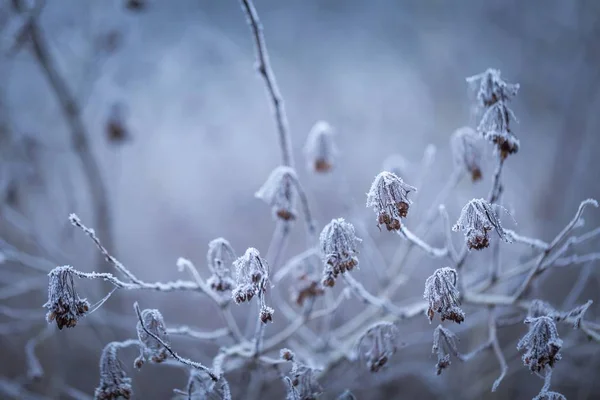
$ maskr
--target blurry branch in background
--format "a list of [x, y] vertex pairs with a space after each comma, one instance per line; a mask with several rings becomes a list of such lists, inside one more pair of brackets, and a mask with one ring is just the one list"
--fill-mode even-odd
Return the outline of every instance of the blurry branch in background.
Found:
[[[65, 77], [61, 75], [51, 53], [48, 43], [45, 39], [43, 31], [38, 21], [39, 14], [45, 2], [40, 2], [33, 10], [27, 10], [24, 0], [15, 0], [18, 12], [23, 16], [24, 22], [19, 38], [27, 41], [22, 44], [28, 43], [36, 60], [41, 68], [58, 102], [70, 131], [72, 148], [81, 163], [82, 171], [89, 188], [89, 199], [92, 205], [94, 216], [94, 225], [99, 235], [108, 247], [114, 248], [111, 210], [106, 186], [98, 162], [93, 153], [86, 128], [84, 124], [79, 106], [69, 87]], [[97, 263], [97, 268], [103, 270], [107, 268], [100, 258]]]

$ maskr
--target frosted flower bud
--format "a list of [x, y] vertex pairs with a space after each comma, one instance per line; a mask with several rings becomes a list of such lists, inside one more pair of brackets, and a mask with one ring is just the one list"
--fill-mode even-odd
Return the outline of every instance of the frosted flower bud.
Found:
[[89, 310], [89, 304], [86, 300], [80, 298], [75, 288], [74, 281], [74, 275], [72, 267], [68, 266], [55, 267], [49, 274], [48, 300], [44, 305], [48, 310], [46, 317], [48, 324], [55, 320], [59, 329], [75, 327], [79, 319], [85, 315]]
[[258, 295], [264, 293], [267, 288], [269, 280], [269, 276], [268, 264], [260, 255], [259, 251], [254, 248], [248, 248], [243, 256], [239, 257], [233, 264], [236, 270], [236, 282], [235, 287], [232, 292], [233, 299], [238, 304], [252, 299], [254, 295]]
[[306, 159], [308, 168], [318, 173], [325, 173], [330, 171], [334, 164], [336, 156], [338, 152], [333, 139], [333, 131], [330, 125], [324, 121], [318, 121], [313, 127], [309, 133], [304, 149]]
[[296, 219], [296, 213], [294, 209], [294, 198], [292, 188], [293, 183], [297, 178], [295, 170], [289, 167], [283, 166], [279, 166], [272, 171], [267, 180], [259, 190], [255, 194], [256, 197], [264, 201], [271, 206], [274, 218], [289, 221]]
[[356, 237], [354, 228], [352, 224], [348, 223], [342, 218], [334, 219], [324, 227], [320, 235], [320, 245], [321, 257], [324, 264], [323, 279], [324, 286], [333, 286], [338, 275], [351, 270], [358, 265], [358, 252], [357, 248], [362, 239]]
[[399, 230], [401, 226], [400, 219], [406, 217], [412, 201], [408, 199], [408, 193], [417, 189], [403, 182], [401, 178], [390, 172], [384, 171], [377, 175], [367, 195], [366, 207], [372, 207], [377, 215], [378, 226], [385, 225], [388, 231]]
[[502, 227], [499, 219], [491, 204], [483, 199], [473, 199], [463, 207], [459, 219], [452, 228], [453, 231], [461, 231], [465, 232], [465, 239], [469, 249], [473, 249], [480, 250], [489, 246], [489, 236], [488, 232], [494, 229], [501, 239], [509, 243], [511, 242], [509, 238]]
[[535, 318], [529, 318], [525, 319], [525, 323], [531, 325], [528, 333], [520, 339], [517, 345], [517, 350], [520, 351], [526, 350], [522, 357], [523, 363], [533, 372], [539, 372], [547, 366], [553, 367], [555, 362], [561, 359], [560, 350], [562, 346], [562, 341], [559, 337], [554, 320], [546, 316], [542, 316]]
[[428, 301], [429, 305], [427, 312], [428, 319], [431, 323], [435, 312], [439, 313], [442, 321], [447, 319], [454, 321], [459, 324], [464, 321], [465, 315], [460, 306], [459, 293], [456, 288], [457, 280], [457, 271], [449, 267], [445, 267], [436, 270], [425, 282], [424, 298]]
[[[143, 345], [140, 357], [135, 362], [135, 367], [140, 368], [144, 361], [148, 359], [155, 363], [160, 363], [167, 359], [168, 355], [167, 351], [161, 343], [151, 336], [143, 329], [142, 324], [138, 321], [136, 328], [138, 339]], [[159, 310], [155, 309], [144, 309], [141, 313], [145, 328], [158, 337], [167, 344], [170, 343], [163, 317]]]
[[358, 340], [357, 347], [361, 361], [365, 363], [368, 369], [372, 372], [377, 372], [386, 365], [390, 358], [397, 350], [398, 329], [392, 322], [380, 322], [369, 328]]
[[510, 108], [508, 108], [505, 102], [501, 101], [494, 104], [485, 111], [479, 124], [477, 129], [483, 136], [488, 141], [496, 145], [496, 149], [500, 154], [500, 156], [504, 159], [510, 154], [518, 153], [520, 143], [518, 139], [511, 131], [510, 126], [511, 120], [517, 120]]
[[259, 317], [262, 323], [266, 324], [267, 322], [271, 322], [273, 321], [272, 317], [274, 312], [274, 309], [265, 305], [262, 305], [259, 313]]
[[501, 100], [505, 101], [509, 100], [515, 96], [520, 88], [520, 84], [511, 84], [501, 79], [501, 70], [489, 68], [485, 72], [466, 78], [468, 84], [477, 91], [477, 98], [480, 107], [485, 108], [489, 107]]
[[235, 257], [235, 253], [229, 242], [223, 238], [218, 238], [209, 242], [208, 246], [207, 259], [208, 267], [212, 274], [210, 278], [206, 281], [214, 291], [229, 291], [233, 286], [234, 282], [231, 275], [232, 275], [230, 268]]
[[572, 323], [574, 329], [579, 329], [584, 316], [586, 312], [594, 301], [590, 300], [582, 305], [577, 306], [571, 310], [566, 312], [562, 312], [555, 309], [548, 303], [541, 300], [533, 300], [528, 311], [528, 317], [533, 318], [544, 316], [550, 317], [556, 322], [563, 322]]
[[100, 385], [95, 389], [94, 400], [116, 400], [121, 398], [130, 399], [133, 393], [131, 383], [131, 379], [126, 375], [121, 362], [117, 356], [117, 351], [121, 346], [121, 342], [112, 342], [104, 347], [100, 360]]
[[454, 333], [440, 325], [434, 330], [433, 340], [432, 353], [437, 355], [436, 371], [437, 375], [440, 375], [444, 369], [448, 368], [451, 364], [450, 355], [458, 356], [457, 343], [458, 339]]
[[459, 168], [464, 170], [470, 174], [473, 182], [480, 180], [482, 177], [481, 166], [481, 162], [483, 151], [481, 144], [481, 139], [473, 129], [469, 127], [462, 127], [455, 131], [451, 137], [451, 144], [453, 155], [455, 165]]
[[293, 361], [295, 357], [295, 355], [293, 351], [287, 348], [284, 348], [280, 350], [280, 358], [287, 361]]

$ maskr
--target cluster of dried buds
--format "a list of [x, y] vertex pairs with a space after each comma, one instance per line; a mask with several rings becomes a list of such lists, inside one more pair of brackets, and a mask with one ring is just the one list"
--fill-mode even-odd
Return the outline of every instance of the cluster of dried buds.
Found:
[[285, 221], [291, 221], [296, 219], [296, 212], [294, 208], [294, 203], [293, 186], [297, 179], [295, 170], [289, 167], [283, 166], [279, 166], [272, 171], [267, 180], [259, 190], [255, 194], [256, 197], [264, 201], [272, 207], [273, 218]]
[[333, 287], [335, 284], [335, 280], [339, 275], [351, 270], [358, 265], [358, 245], [362, 240], [356, 237], [353, 225], [347, 222], [343, 218], [333, 219], [333, 220], [324, 227], [320, 235], [320, 247], [321, 257], [324, 264], [323, 277], [322, 282], [324, 286]]
[[169, 345], [170, 341], [162, 314], [156, 309], [144, 309], [141, 313], [141, 317], [144, 322], [144, 326], [138, 321], [136, 328], [138, 338], [141, 344], [141, 355], [136, 359], [134, 364], [136, 368], [140, 368], [147, 359], [155, 363], [160, 363], [166, 360], [169, 354], [163, 345], [157, 340], [146, 332], [145, 328], [154, 335], [162, 340], [165, 343]]
[[228, 291], [232, 289], [234, 282], [231, 276], [231, 271], [229, 267], [235, 258], [235, 253], [229, 242], [223, 238], [217, 238], [208, 243], [207, 261], [208, 267], [212, 274], [207, 282], [213, 290], [221, 292], [224, 291]]
[[526, 318], [525, 323], [531, 325], [527, 334], [521, 338], [517, 345], [517, 350], [521, 351], [526, 350], [522, 357], [523, 363], [533, 372], [539, 372], [547, 366], [553, 367], [556, 361], [561, 359], [560, 350], [562, 346], [562, 341], [559, 337], [554, 320], [546, 316], [542, 316], [535, 318]]
[[236, 283], [232, 293], [233, 299], [238, 304], [243, 302], [250, 301], [255, 295], [259, 298], [260, 308], [259, 318], [264, 323], [272, 320], [272, 316], [274, 312], [273, 308], [267, 306], [265, 302], [265, 296], [269, 283], [269, 268], [267, 262], [260, 255], [259, 251], [254, 248], [248, 248], [243, 256], [239, 257], [233, 264], [236, 270]]
[[377, 215], [378, 226], [385, 225], [388, 231], [398, 231], [401, 227], [401, 219], [406, 217], [412, 201], [408, 199], [408, 193], [412, 191], [416, 191], [416, 188], [407, 184], [399, 177], [391, 172], [384, 171], [376, 176], [367, 195], [366, 207], [372, 207]]
[[430, 322], [432, 321], [435, 313], [440, 314], [441, 321], [450, 320], [460, 324], [464, 321], [465, 315], [460, 306], [459, 293], [456, 288], [457, 280], [457, 271], [449, 267], [445, 267], [436, 270], [431, 276], [427, 278], [425, 285], [424, 298], [429, 302], [429, 307], [427, 311], [427, 315]]
[[44, 305], [48, 310], [46, 317], [48, 324], [55, 320], [59, 329], [65, 327], [70, 328], [75, 327], [79, 319], [85, 315], [89, 310], [90, 305], [86, 300], [80, 298], [75, 288], [74, 281], [74, 271], [72, 267], [68, 266], [61, 266], [53, 269], [49, 274], [48, 300]]
[[455, 131], [451, 137], [451, 144], [453, 155], [455, 165], [470, 174], [473, 182], [480, 180], [482, 177], [481, 164], [483, 149], [481, 145], [482, 140], [472, 128], [468, 127], [462, 127]]
[[392, 322], [379, 322], [368, 329], [359, 339], [357, 343], [357, 349], [360, 358], [366, 365], [371, 372], [377, 372], [386, 365], [390, 358], [397, 350], [398, 329]]
[[100, 383], [95, 391], [94, 398], [97, 400], [103, 400], [130, 399], [133, 394], [133, 390], [131, 384], [131, 379], [126, 375], [121, 362], [118, 358], [117, 353], [118, 349], [123, 347], [123, 342], [112, 342], [104, 347], [100, 360]]
[[309, 133], [304, 149], [304, 151], [308, 167], [318, 173], [325, 173], [330, 171], [333, 167], [337, 151], [333, 138], [333, 131], [330, 125], [324, 121], [318, 121], [313, 127]]
[[502, 240], [510, 243], [510, 239], [503, 229], [498, 216], [494, 210], [493, 206], [483, 199], [473, 199], [463, 207], [459, 219], [453, 227], [453, 231], [461, 231], [465, 232], [465, 237], [466, 243], [469, 249], [480, 250], [489, 246], [489, 236], [488, 232], [494, 229]]
[[519, 84], [512, 84], [502, 80], [500, 71], [496, 69], [488, 69], [483, 73], [467, 78], [467, 82], [477, 88], [477, 97], [479, 106], [483, 111], [483, 115], [477, 129], [483, 136], [487, 140], [495, 144], [500, 156], [504, 159], [510, 154], [516, 153], [519, 148], [519, 141], [510, 130], [510, 121], [516, 119], [512, 111], [508, 108], [507, 104], [517, 93], [519, 89]]

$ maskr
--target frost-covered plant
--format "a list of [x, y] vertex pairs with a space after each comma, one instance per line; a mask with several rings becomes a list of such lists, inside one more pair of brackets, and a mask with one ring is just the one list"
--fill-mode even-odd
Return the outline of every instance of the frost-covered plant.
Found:
[[100, 360], [100, 383], [95, 391], [94, 398], [97, 400], [105, 400], [130, 399], [133, 394], [131, 383], [131, 379], [126, 374], [117, 353], [119, 349], [131, 344], [131, 342], [111, 342], [104, 347]]
[[214, 291], [230, 291], [234, 284], [230, 267], [233, 261], [236, 257], [233, 249], [229, 242], [223, 238], [218, 238], [209, 242], [207, 256], [207, 265], [212, 274], [207, 282]]
[[254, 195], [268, 204], [272, 208], [273, 218], [280, 219], [286, 221], [296, 220], [296, 214], [294, 207], [293, 182], [297, 179], [295, 170], [286, 166], [279, 166], [271, 172], [267, 180], [259, 190]]
[[383, 171], [376, 176], [367, 195], [366, 207], [372, 207], [377, 215], [378, 226], [385, 225], [388, 231], [398, 231], [401, 227], [401, 219], [407, 216], [412, 201], [408, 197], [408, 193], [416, 191], [416, 188], [407, 184], [399, 177], [391, 172]]
[[372, 372], [377, 372], [386, 365], [392, 355], [397, 351], [398, 329], [393, 323], [387, 322], [380, 322], [367, 329], [359, 338], [356, 346], [359, 358], [367, 367]]
[[286, 399], [291, 400], [316, 400], [323, 392], [323, 388], [319, 383], [317, 379], [317, 370], [314, 369], [297, 361], [294, 354], [289, 351], [285, 352], [282, 352], [282, 358], [288, 361], [292, 362], [292, 368], [288, 376], [284, 377], [287, 387], [287, 395]]
[[[142, 344], [140, 356], [136, 360], [134, 364], [136, 368], [140, 368], [146, 360], [150, 360], [155, 363], [160, 363], [167, 359], [168, 353], [163, 345], [144, 330], [140, 321], [136, 326], [137, 335], [140, 342]], [[159, 310], [155, 309], [144, 309], [141, 313], [145, 328], [161, 339], [166, 345], [170, 344], [170, 339], [164, 321], [163, 317]]]
[[426, 313], [430, 322], [432, 321], [435, 313], [439, 313], [442, 321], [447, 319], [460, 324], [465, 319], [465, 315], [460, 306], [459, 293], [456, 287], [458, 278], [456, 270], [448, 267], [444, 267], [436, 270], [425, 282], [424, 298], [428, 301], [429, 306]]
[[562, 358], [560, 352], [563, 343], [558, 334], [554, 320], [546, 316], [534, 318], [529, 318], [525, 319], [525, 323], [530, 325], [529, 332], [522, 337], [517, 345], [517, 350], [521, 351], [526, 350], [522, 357], [523, 362], [532, 372], [539, 372], [547, 366], [552, 368], [556, 362]]
[[333, 131], [332, 127], [325, 121], [318, 121], [313, 127], [309, 133], [304, 149], [304, 152], [308, 168], [318, 173], [324, 173], [328, 172], [333, 168], [338, 151], [335, 145]]
[[440, 375], [444, 369], [448, 368], [451, 364], [450, 355], [457, 356], [458, 354], [457, 343], [458, 339], [454, 333], [440, 325], [433, 332], [433, 340], [432, 353], [437, 355], [436, 371], [437, 375]]
[[217, 381], [210, 378], [206, 373], [195, 370], [191, 370], [187, 385], [185, 390], [174, 390], [175, 393], [180, 395], [187, 400], [231, 400], [232, 398], [228, 381], [221, 375]]
[[472, 128], [468, 127], [462, 127], [455, 131], [451, 137], [451, 146], [456, 167], [469, 173], [473, 182], [480, 180], [482, 176], [481, 166], [483, 151], [480, 138]]
[[545, 316], [552, 318], [555, 322], [565, 322], [572, 323], [574, 329], [579, 329], [583, 318], [586, 312], [594, 301], [591, 300], [581, 305], [574, 307], [571, 311], [562, 312], [557, 310], [548, 303], [542, 300], [536, 299], [531, 302], [528, 312], [528, 318], [535, 318]]
[[322, 283], [325, 286], [333, 287], [336, 279], [338, 275], [351, 270], [358, 265], [358, 244], [362, 241], [355, 234], [355, 230], [353, 225], [347, 222], [342, 218], [334, 219], [324, 227], [320, 235], [320, 246], [321, 256], [324, 266]]
[[69, 266], [55, 267], [49, 274], [48, 300], [44, 305], [48, 310], [46, 317], [48, 323], [55, 321], [59, 329], [75, 327], [79, 319], [83, 317], [89, 310], [90, 305], [88, 301], [80, 298], [75, 288], [73, 268]]
[[260, 305], [259, 319], [264, 323], [271, 321], [274, 310], [265, 304], [264, 296], [269, 285], [269, 268], [266, 260], [261, 257], [259, 251], [254, 248], [248, 248], [243, 256], [240, 257], [233, 263], [236, 270], [236, 285], [232, 292], [233, 299], [236, 303], [240, 303], [251, 300], [255, 295], [258, 297]]
[[502, 240], [511, 243], [510, 239], [502, 227], [501, 223], [498, 216], [490, 203], [483, 199], [473, 199], [464, 206], [457, 222], [452, 228], [453, 231], [461, 231], [465, 232], [465, 237], [466, 243], [469, 249], [480, 250], [489, 246], [489, 236], [488, 232], [494, 229]]

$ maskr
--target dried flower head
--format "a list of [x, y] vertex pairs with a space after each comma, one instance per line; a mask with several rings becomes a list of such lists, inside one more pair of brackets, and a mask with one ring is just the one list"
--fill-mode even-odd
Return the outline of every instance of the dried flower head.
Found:
[[333, 220], [324, 227], [320, 235], [320, 243], [321, 257], [324, 264], [323, 277], [323, 285], [331, 287], [335, 285], [335, 280], [338, 275], [351, 270], [358, 265], [358, 253], [357, 246], [362, 240], [356, 237], [353, 225], [347, 222], [343, 218], [333, 219]]
[[451, 144], [455, 165], [460, 168], [471, 174], [472, 182], [479, 181], [482, 177], [481, 166], [481, 162], [483, 151], [481, 144], [481, 139], [473, 129], [469, 127], [462, 127], [455, 131], [451, 137]]
[[317, 277], [304, 273], [298, 278], [296, 282], [296, 286], [293, 291], [293, 301], [299, 306], [303, 306], [307, 299], [313, 299], [324, 294], [323, 286]]
[[[511, 242], [509, 238], [502, 227], [499, 219], [491, 204], [483, 199], [473, 199], [463, 207], [459, 219], [452, 229], [455, 232], [460, 230], [465, 232], [466, 243], [469, 249], [473, 249], [480, 250], [489, 246], [489, 237], [488, 232], [495, 229], [501, 239], [509, 243]], [[508, 213], [505, 209], [500, 207], [503, 210]]]
[[362, 363], [363, 361], [371, 372], [377, 372], [386, 365], [391, 356], [397, 351], [397, 347], [398, 329], [392, 322], [380, 322], [370, 327], [357, 341], [357, 350]]
[[491, 106], [499, 101], [504, 101], [512, 99], [517, 93], [521, 85], [508, 83], [501, 78], [501, 70], [491, 68], [482, 73], [466, 78], [467, 82], [477, 91], [477, 98], [480, 108], [486, 108]]
[[594, 301], [589, 300], [585, 303], [576, 307], [569, 311], [563, 312], [557, 310], [548, 303], [541, 300], [533, 300], [528, 311], [528, 317], [533, 318], [544, 316], [550, 317], [556, 322], [563, 322], [572, 323], [574, 329], [579, 329], [584, 315]]
[[72, 267], [68, 266], [61, 266], [53, 269], [49, 274], [48, 300], [44, 305], [48, 310], [46, 317], [48, 324], [55, 320], [59, 329], [65, 327], [70, 328], [75, 327], [79, 319], [85, 315], [89, 310], [90, 305], [86, 300], [80, 298], [75, 288], [74, 281], [74, 271]]
[[208, 267], [213, 275], [206, 281], [214, 291], [229, 291], [233, 286], [234, 282], [232, 278], [232, 273], [230, 267], [235, 258], [235, 253], [229, 242], [223, 238], [218, 238], [209, 242], [207, 256]]
[[104, 347], [100, 360], [100, 383], [95, 391], [94, 398], [97, 400], [114, 400], [122, 398], [126, 399], [130, 399], [133, 393], [131, 383], [131, 379], [126, 375], [121, 362], [117, 356], [118, 349], [123, 347], [123, 342], [111, 342]]
[[535, 318], [526, 318], [525, 323], [531, 325], [528, 333], [518, 342], [517, 347], [518, 351], [526, 350], [522, 357], [524, 364], [529, 367], [532, 372], [539, 372], [547, 366], [553, 367], [555, 362], [561, 359], [560, 350], [562, 346], [562, 341], [559, 337], [554, 320], [546, 316], [542, 316]]
[[[143, 328], [142, 324], [138, 321], [136, 328], [138, 338], [142, 346], [140, 355], [136, 360], [134, 364], [137, 368], [141, 367], [145, 360], [150, 360], [155, 363], [160, 363], [167, 359], [168, 353], [164, 346], [158, 341], [147, 333]], [[162, 314], [156, 309], [144, 309], [141, 313], [145, 328], [161, 339], [165, 343], [169, 345], [170, 341]]]
[[439, 313], [442, 321], [447, 319], [454, 321], [459, 324], [464, 321], [465, 315], [460, 306], [459, 293], [456, 288], [457, 280], [457, 271], [449, 267], [445, 267], [436, 270], [425, 282], [424, 298], [428, 301], [429, 305], [427, 312], [428, 319], [431, 323], [435, 312]]
[[390, 172], [384, 171], [377, 175], [367, 195], [366, 207], [372, 207], [377, 215], [378, 226], [385, 225], [388, 231], [399, 230], [401, 226], [400, 219], [406, 217], [412, 201], [408, 199], [408, 193], [417, 189], [403, 182], [401, 178]]
[[318, 173], [325, 173], [330, 171], [334, 164], [337, 151], [333, 138], [333, 131], [330, 125], [324, 121], [319, 121], [314, 125], [309, 134], [304, 149], [306, 159], [308, 168]]
[[255, 194], [256, 197], [264, 201], [271, 206], [274, 218], [289, 221], [296, 219], [296, 212], [294, 209], [294, 198], [292, 188], [294, 181], [297, 179], [295, 170], [289, 167], [283, 166], [279, 166], [272, 171], [267, 180], [259, 190]]
[[432, 353], [437, 355], [436, 371], [437, 375], [440, 375], [442, 371], [451, 365], [450, 356], [451, 354], [457, 358], [459, 355], [457, 347], [457, 343], [458, 339], [454, 333], [440, 325], [434, 330], [433, 339]]
[[269, 278], [269, 268], [267, 262], [260, 255], [259, 251], [254, 248], [248, 248], [243, 256], [239, 257], [233, 264], [236, 269], [236, 285], [232, 292], [233, 299], [236, 303], [240, 303], [251, 300], [256, 295], [262, 295], [267, 289]]
[[217, 381], [210, 378], [205, 372], [193, 369], [192, 368], [185, 390], [173, 390], [178, 394], [185, 396], [186, 399], [211, 400], [231, 400], [231, 394], [229, 384], [222, 373]]

